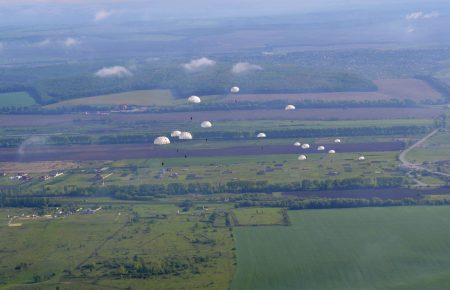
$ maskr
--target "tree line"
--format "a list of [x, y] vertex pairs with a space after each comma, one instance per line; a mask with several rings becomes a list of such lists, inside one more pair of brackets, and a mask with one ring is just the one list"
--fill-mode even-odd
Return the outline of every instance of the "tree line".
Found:
[[237, 201], [235, 204], [236, 207], [281, 207], [293, 210], [316, 209], [345, 208], [372, 207], [408, 206], [417, 205], [450, 205], [450, 199], [427, 199], [419, 198], [421, 199], [407, 198], [396, 199], [364, 198], [311, 198], [309, 199], [298, 199], [260, 200], [254, 200], [250, 199]]
[[283, 183], [270, 183], [266, 180], [262, 181], [248, 181], [244, 180], [230, 181], [223, 183], [183, 183], [155, 184], [92, 186], [82, 187], [75, 185], [67, 185], [62, 188], [54, 189], [43, 186], [39, 189], [29, 189], [25, 188], [19, 189], [11, 188], [1, 190], [6, 194], [10, 196], [19, 194], [37, 197], [64, 196], [110, 196], [119, 199], [153, 199], [151, 198], [170, 195], [203, 194], [228, 193], [260, 193], [283, 192], [291, 192], [317, 190], [340, 190], [370, 188], [397, 188], [406, 185], [406, 178], [400, 177], [370, 177], [364, 178], [360, 177], [339, 179], [304, 179], [297, 182]]

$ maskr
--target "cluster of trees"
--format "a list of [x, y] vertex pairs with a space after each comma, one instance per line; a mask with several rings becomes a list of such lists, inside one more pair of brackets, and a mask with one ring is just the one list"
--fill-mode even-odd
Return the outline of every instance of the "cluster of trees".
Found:
[[359, 198], [313, 198], [309, 199], [290, 199], [268, 200], [254, 200], [250, 199], [238, 201], [235, 204], [236, 207], [283, 207], [292, 210], [315, 209], [340, 208], [372, 207], [404, 206], [419, 205], [450, 205], [450, 200], [446, 199], [439, 200], [425, 199], [401, 198], [403, 199], [387, 199], [373, 198], [369, 199]]
[[[102, 264], [102, 269], [108, 270], [108, 275], [114, 276], [122, 279], [125, 278], [141, 279], [150, 278], [155, 276], [168, 275], [179, 275], [188, 270], [192, 273], [199, 273], [198, 267], [209, 261], [208, 257], [196, 255], [191, 257], [175, 256], [169, 256], [159, 260], [155, 259], [150, 261], [147, 261], [135, 255], [132, 259], [121, 261], [114, 259], [110, 261], [104, 261]], [[96, 266], [90, 263], [81, 266], [81, 271], [86, 274], [94, 270]]]

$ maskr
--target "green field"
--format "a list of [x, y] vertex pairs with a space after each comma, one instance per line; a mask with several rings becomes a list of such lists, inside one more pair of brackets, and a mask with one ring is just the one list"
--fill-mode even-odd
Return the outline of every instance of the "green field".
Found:
[[399, 208], [371, 208], [328, 210], [315, 210], [288, 212], [293, 226], [287, 227], [270, 226], [266, 227], [239, 227], [234, 229], [237, 246], [237, 269], [231, 289], [306, 289], [310, 290], [321, 289], [450, 289], [450, 249], [448, 245], [450, 240], [450, 207], [401, 207]]
[[5, 107], [24, 107], [31, 106], [36, 104], [35, 100], [26, 92], [11, 92], [9, 93], [0, 93], [0, 108]]
[[128, 104], [126, 105], [147, 106], [165, 106], [174, 105], [180, 102], [174, 98], [169, 90], [139, 90], [129, 92], [112, 94], [81, 98], [73, 99], [56, 103], [47, 106], [47, 108], [69, 107], [85, 105], [94, 106], [111, 106]]
[[444, 132], [439, 132], [428, 140], [423, 146], [414, 149], [409, 152], [407, 156], [407, 159], [414, 163], [434, 162], [444, 160], [450, 160], [450, 132], [446, 131], [442, 131]]
[[283, 217], [283, 210], [278, 208], [266, 208], [252, 207], [250, 208], [239, 208], [232, 211], [233, 216], [235, 220], [235, 225], [244, 226], [249, 226], [272, 225], [279, 225], [284, 224]]

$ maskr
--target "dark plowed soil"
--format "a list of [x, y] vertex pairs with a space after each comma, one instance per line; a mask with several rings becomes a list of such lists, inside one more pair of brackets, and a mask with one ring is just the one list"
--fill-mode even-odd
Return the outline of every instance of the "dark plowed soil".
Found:
[[[251, 155], [289, 154], [293, 154], [308, 153], [306, 154], [318, 153], [327, 154], [322, 151], [316, 151], [316, 145], [311, 145], [312, 148], [305, 150], [289, 145], [247, 146], [242, 146], [212, 149], [206, 149], [178, 150], [175, 144], [170, 145], [170, 147], [159, 147], [154, 145], [142, 144], [134, 144], [132, 145], [88, 145], [66, 146], [47, 146], [31, 147], [23, 149], [19, 152], [16, 148], [4, 148], [0, 149], [0, 162], [20, 162], [70, 160], [75, 161], [98, 160], [109, 160], [132, 159], [147, 158], [196, 157], [228, 156]], [[327, 149], [335, 149], [338, 154], [341, 152], [367, 152], [396, 151], [404, 148], [404, 143], [400, 142], [379, 142], [375, 143], [330, 144], [324, 144]]]

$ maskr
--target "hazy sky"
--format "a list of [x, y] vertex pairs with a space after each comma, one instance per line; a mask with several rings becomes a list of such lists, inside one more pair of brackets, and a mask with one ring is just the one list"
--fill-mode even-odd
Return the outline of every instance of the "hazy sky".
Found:
[[448, 0], [307, 0], [174, 0], [0, 0], [0, 25], [4, 24], [51, 23], [78, 23], [108, 21], [151, 20], [165, 18], [206, 18], [238, 16], [253, 16], [302, 13], [328, 11], [338, 11], [356, 9], [374, 10], [394, 8], [399, 9], [409, 9], [413, 12], [418, 9], [424, 9], [426, 13], [441, 9], [443, 5], [448, 5]]

